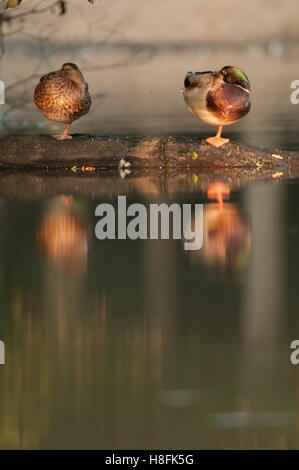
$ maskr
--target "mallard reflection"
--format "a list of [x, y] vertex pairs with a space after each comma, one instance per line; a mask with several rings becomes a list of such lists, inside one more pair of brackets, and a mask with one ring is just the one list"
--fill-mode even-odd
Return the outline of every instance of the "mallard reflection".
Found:
[[71, 270], [80, 271], [85, 267], [88, 253], [88, 229], [86, 220], [73, 206], [72, 197], [60, 196], [51, 200], [51, 201], [37, 228], [37, 242], [46, 260], [47, 261], [66, 270]]
[[241, 271], [247, 266], [251, 249], [251, 227], [249, 219], [237, 203], [227, 202], [223, 201], [230, 199], [230, 190], [229, 185], [222, 183], [213, 183], [208, 186], [207, 195], [209, 200], [216, 200], [218, 203], [212, 203], [204, 204], [203, 217], [203, 246], [200, 250], [191, 254], [193, 261], [203, 261], [208, 267], [219, 267], [236, 271]]
[[209, 266], [218, 265], [225, 267], [229, 267], [235, 270], [243, 269], [247, 265], [251, 246], [251, 230], [249, 220], [240, 210], [236, 204], [229, 203], [225, 203], [220, 211], [219, 205], [211, 203], [205, 206], [204, 211], [204, 242], [202, 250], [202, 254], [205, 261]]

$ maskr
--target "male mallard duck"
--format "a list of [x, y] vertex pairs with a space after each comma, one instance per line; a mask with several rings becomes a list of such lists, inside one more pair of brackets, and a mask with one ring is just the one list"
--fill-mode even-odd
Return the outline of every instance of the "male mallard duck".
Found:
[[184, 87], [184, 99], [190, 110], [193, 114], [203, 121], [211, 124], [219, 126], [218, 131], [215, 137], [206, 138], [207, 142], [217, 147], [221, 146], [230, 140], [221, 138], [222, 126], [231, 124], [237, 121], [246, 115], [250, 109], [250, 83], [248, 77], [239, 68], [232, 66], [225, 66], [218, 72], [207, 71], [205, 72], [188, 72], [185, 78]]
[[88, 90], [88, 84], [86, 83], [82, 74], [78, 67], [72, 63], [64, 63], [60, 70], [49, 73], [41, 77], [40, 81], [37, 86], [34, 93], [34, 102], [38, 108], [46, 118], [53, 121], [65, 123], [66, 127], [65, 131], [61, 134], [52, 136], [60, 140], [73, 138], [67, 134], [71, 123], [88, 113], [91, 105], [91, 99]]

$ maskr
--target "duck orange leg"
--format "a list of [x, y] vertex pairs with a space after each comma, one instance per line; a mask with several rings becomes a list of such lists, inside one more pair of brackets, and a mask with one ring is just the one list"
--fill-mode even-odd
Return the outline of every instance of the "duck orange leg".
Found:
[[222, 209], [223, 207], [223, 203], [224, 199], [229, 199], [230, 195], [230, 189], [229, 185], [226, 184], [221, 182], [215, 182], [217, 183], [212, 183], [208, 186], [207, 195], [209, 199], [216, 199], [219, 205], [219, 208]]
[[219, 126], [216, 136], [207, 138], [206, 141], [210, 144], [218, 148], [227, 143], [231, 140], [229, 139], [223, 138], [222, 139], [221, 134], [223, 127], [224, 126]]
[[63, 195], [61, 196], [60, 197], [61, 201], [65, 204], [66, 210], [69, 212], [71, 208], [72, 196], [67, 196]]
[[67, 123], [66, 128], [62, 134], [56, 135], [54, 135], [52, 136], [58, 140], [71, 139], [72, 139], [72, 135], [71, 137], [68, 133], [69, 127], [70, 129], [70, 124], [68, 124]]

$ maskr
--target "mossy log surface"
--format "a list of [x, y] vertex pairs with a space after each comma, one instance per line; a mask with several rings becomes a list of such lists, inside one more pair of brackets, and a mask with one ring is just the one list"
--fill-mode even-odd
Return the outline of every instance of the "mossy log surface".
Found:
[[110, 136], [98, 137], [74, 135], [72, 140], [58, 141], [49, 135], [27, 136], [11, 136], [0, 137], [0, 169], [34, 171], [32, 170], [47, 171], [53, 170], [61, 172], [73, 169], [80, 170], [87, 167], [96, 171], [118, 169], [121, 158], [129, 163], [132, 171], [139, 169], [161, 169], [171, 171], [193, 168], [220, 172], [228, 169], [233, 173], [238, 169], [250, 170], [258, 174], [265, 171], [288, 171], [295, 175], [299, 174], [299, 152], [280, 151], [254, 147], [231, 141], [220, 148], [215, 148], [207, 143], [202, 139], [190, 137], [114, 137]]

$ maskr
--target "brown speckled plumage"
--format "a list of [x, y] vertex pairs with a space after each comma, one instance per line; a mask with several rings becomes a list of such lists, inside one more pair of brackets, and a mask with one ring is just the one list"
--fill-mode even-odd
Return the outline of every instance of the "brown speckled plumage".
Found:
[[60, 139], [72, 137], [67, 135], [67, 131], [71, 123], [88, 113], [91, 105], [91, 99], [88, 90], [88, 86], [80, 70], [75, 64], [67, 63], [62, 66], [60, 70], [52, 72], [42, 76], [35, 90], [34, 97], [34, 102], [43, 115], [50, 120], [63, 123], [67, 125], [65, 132], [58, 136], [53, 136]]

